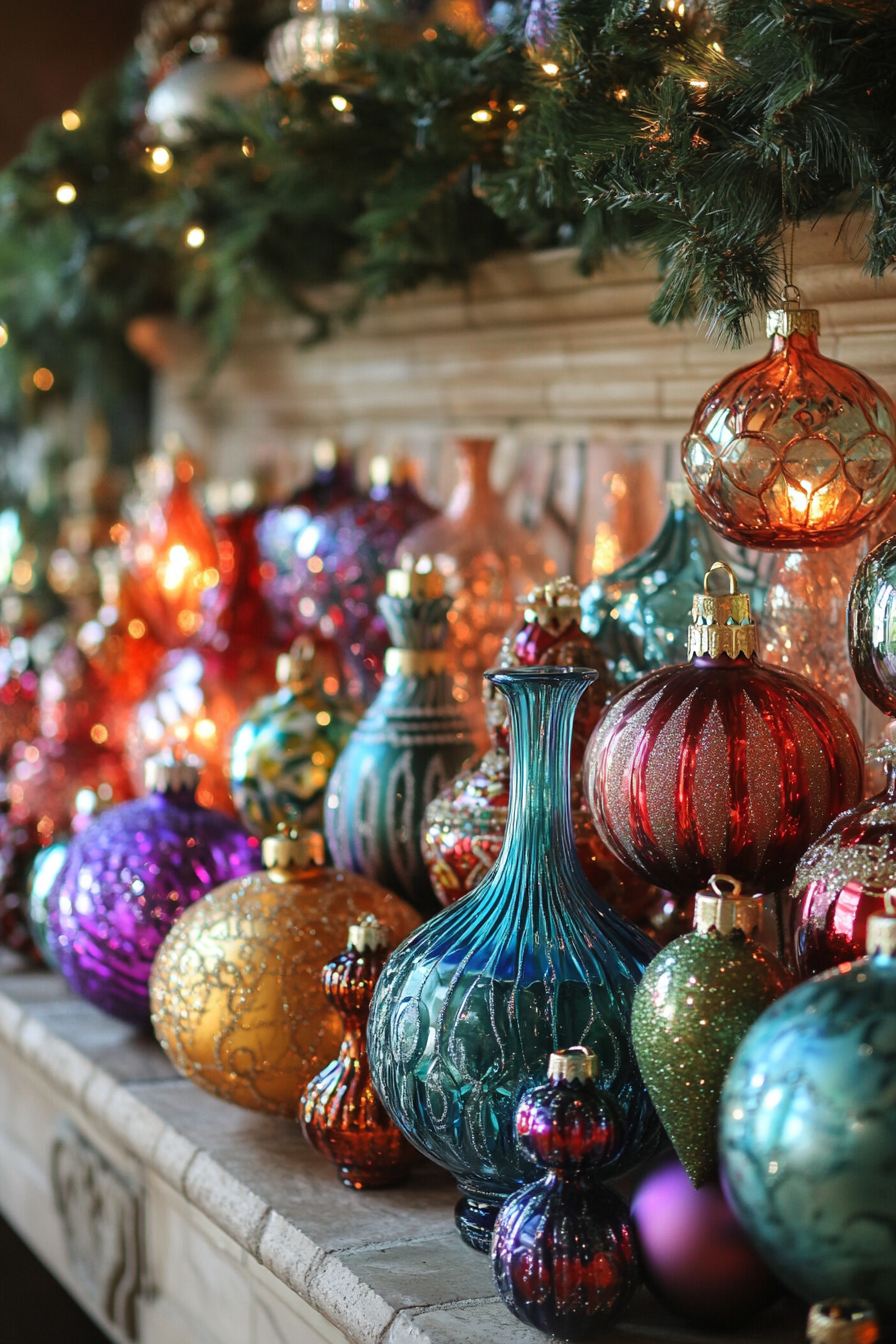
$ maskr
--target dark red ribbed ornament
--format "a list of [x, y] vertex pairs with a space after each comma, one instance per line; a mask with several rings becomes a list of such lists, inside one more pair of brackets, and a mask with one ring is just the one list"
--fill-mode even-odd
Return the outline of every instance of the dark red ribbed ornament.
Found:
[[860, 800], [863, 757], [856, 731], [842, 709], [817, 686], [801, 676], [759, 663], [749, 598], [738, 592], [735, 576], [725, 564], [713, 565], [727, 571], [731, 591], [717, 596], [705, 590], [694, 598], [688, 662], [653, 672], [616, 699], [594, 733], [585, 757], [585, 789], [599, 835], [614, 853], [647, 880], [676, 892], [702, 887], [717, 870], [729, 873], [754, 889], [776, 890], [789, 883], [803, 854], [836, 816]]

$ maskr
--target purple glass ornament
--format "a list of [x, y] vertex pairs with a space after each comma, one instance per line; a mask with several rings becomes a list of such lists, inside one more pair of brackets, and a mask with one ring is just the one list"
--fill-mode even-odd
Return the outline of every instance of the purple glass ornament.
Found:
[[492, 1246], [493, 1267], [498, 1290], [511, 1312], [529, 1325], [568, 1340], [594, 1339], [627, 1305], [638, 1283], [638, 1264], [625, 1203], [600, 1182], [599, 1168], [615, 1158], [623, 1138], [624, 1118], [612, 1096], [597, 1086], [597, 1056], [584, 1046], [551, 1054], [547, 1084], [526, 1090], [515, 1113], [518, 1142], [530, 1157], [548, 1169], [546, 1177], [517, 1192], [503, 1204], [495, 1224]]
[[222, 882], [261, 869], [260, 842], [226, 814], [199, 806], [194, 795], [199, 772], [193, 765], [158, 765], [155, 760], [148, 763], [148, 785], [156, 790], [144, 798], [119, 805], [98, 816], [70, 845], [65, 862], [47, 900], [48, 943], [72, 989], [102, 1010], [131, 1023], [148, 1026], [150, 1016], [148, 982], [155, 952], [183, 910]]

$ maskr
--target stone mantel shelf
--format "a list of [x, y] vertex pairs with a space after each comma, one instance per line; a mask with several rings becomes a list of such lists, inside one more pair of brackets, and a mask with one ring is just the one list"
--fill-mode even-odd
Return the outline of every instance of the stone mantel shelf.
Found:
[[[59, 976], [23, 970], [14, 961], [0, 979], [0, 1210], [117, 1344], [136, 1339], [143, 1344], [498, 1344], [532, 1344], [540, 1337], [515, 1320], [496, 1297], [487, 1258], [465, 1247], [453, 1229], [454, 1184], [425, 1162], [409, 1183], [393, 1190], [358, 1194], [341, 1186], [332, 1168], [306, 1146], [295, 1124], [228, 1106], [177, 1077], [156, 1043], [72, 997]], [[663, 1339], [689, 1344], [709, 1337], [675, 1322], [644, 1292], [622, 1326], [606, 1333], [608, 1344], [640, 1344]], [[112, 1283], [121, 1298], [122, 1269], [115, 1260], [117, 1241], [108, 1235], [112, 1215], [126, 1228], [128, 1200], [138, 1212], [140, 1251], [130, 1256], [134, 1307], [108, 1306], [102, 1285]], [[802, 1313], [778, 1307], [750, 1330], [726, 1335], [727, 1344], [796, 1344]], [[80, 1171], [93, 1214], [98, 1190], [109, 1204], [87, 1232], [78, 1220], [77, 1200], [58, 1175], [60, 1144], [63, 1172]], [[64, 1234], [67, 1219], [98, 1244], [73, 1247]]]

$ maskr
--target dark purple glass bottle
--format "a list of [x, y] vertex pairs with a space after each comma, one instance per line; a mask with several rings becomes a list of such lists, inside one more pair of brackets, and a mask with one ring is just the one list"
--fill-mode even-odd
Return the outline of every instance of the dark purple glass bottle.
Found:
[[612, 1095], [597, 1087], [598, 1061], [593, 1050], [580, 1046], [551, 1054], [546, 1084], [526, 1090], [516, 1111], [517, 1138], [529, 1157], [547, 1168], [547, 1175], [510, 1197], [501, 1208], [493, 1233], [492, 1256], [496, 1283], [503, 1300], [514, 1315], [533, 1327], [566, 1340], [587, 1340], [599, 1334], [628, 1304], [640, 1278], [626, 1203], [600, 1182], [600, 1169], [615, 1158], [624, 1132], [624, 1119]]

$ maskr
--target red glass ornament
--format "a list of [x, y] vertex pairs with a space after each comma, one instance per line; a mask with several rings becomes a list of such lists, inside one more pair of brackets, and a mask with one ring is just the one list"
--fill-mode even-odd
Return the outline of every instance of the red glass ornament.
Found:
[[322, 976], [323, 992], [344, 1023], [345, 1031], [338, 1058], [321, 1071], [306, 1087], [301, 1098], [300, 1119], [305, 1138], [320, 1154], [338, 1166], [344, 1184], [355, 1189], [378, 1188], [396, 1183], [407, 1175], [415, 1157], [414, 1150], [389, 1117], [371, 1081], [366, 1042], [367, 1022], [374, 989], [388, 954], [389, 930], [370, 915], [350, 928], [347, 950], [325, 965]]
[[39, 713], [37, 700], [39, 680], [37, 672], [31, 665], [27, 642], [22, 637], [13, 641], [8, 627], [0, 626], [0, 768], [5, 763], [11, 750], [16, 742], [29, 742], [37, 735], [39, 723]]
[[858, 370], [824, 357], [818, 349], [818, 312], [789, 307], [769, 314], [768, 333], [774, 340], [768, 356], [731, 374], [704, 395], [682, 447], [682, 462], [698, 508], [710, 524], [730, 540], [753, 548], [790, 550], [844, 545], [874, 523], [890, 505], [896, 482], [896, 406], [883, 388]]
[[731, 594], [696, 596], [689, 640], [690, 662], [654, 671], [615, 700], [588, 745], [584, 785], [599, 834], [616, 855], [647, 880], [676, 892], [702, 888], [715, 872], [725, 872], [756, 889], [775, 891], [789, 882], [802, 855], [838, 814], [861, 797], [862, 757], [858, 736], [844, 712], [817, 686], [794, 673], [762, 665], [755, 656], [756, 631], [750, 616], [748, 596], [739, 593], [730, 569]]

